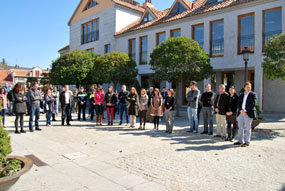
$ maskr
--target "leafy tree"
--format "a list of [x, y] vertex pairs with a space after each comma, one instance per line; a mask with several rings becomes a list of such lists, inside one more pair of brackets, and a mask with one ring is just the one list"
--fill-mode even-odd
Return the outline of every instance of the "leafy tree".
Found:
[[78, 50], [74, 50], [62, 55], [57, 59], [53, 61], [50, 74], [50, 80], [51, 84], [55, 85], [76, 84], [77, 86], [82, 85], [86, 85], [91, 84], [94, 79], [91, 74], [95, 70], [96, 60], [98, 59], [98, 55], [93, 52], [84, 51]]
[[265, 57], [263, 65], [264, 73], [267, 78], [272, 80], [280, 78], [285, 81], [285, 35], [284, 33], [279, 35], [275, 35], [274, 38], [269, 39], [265, 46], [264, 52], [263, 56]]
[[50, 84], [49, 75], [48, 73], [42, 73], [42, 75], [41, 73], [42, 77], [40, 81], [40, 82], [42, 85], [46, 85]]
[[115, 89], [118, 83], [122, 84], [131, 85], [135, 85], [137, 81], [137, 77], [138, 71], [136, 68], [136, 63], [132, 60], [129, 57], [126, 53], [114, 51], [115, 52], [107, 53], [101, 56], [100, 61], [101, 69], [107, 74], [105, 82], [112, 82], [114, 85]]
[[206, 52], [201, 48], [197, 42], [193, 40], [188, 37], [177, 37], [175, 38], [170, 38], [154, 49], [151, 55], [151, 62], [150, 60], [151, 69], [155, 72], [154, 77], [157, 80], [165, 80], [176, 83], [176, 105], [177, 109], [176, 111], [176, 115], [179, 116], [179, 107], [180, 97], [178, 88], [179, 84], [183, 79], [188, 81], [193, 80], [200, 81], [211, 76], [213, 70], [209, 62], [209, 58]]
[[28, 77], [27, 80], [27, 82], [30, 82], [31, 84], [39, 82], [37, 81], [39, 80], [35, 77]]

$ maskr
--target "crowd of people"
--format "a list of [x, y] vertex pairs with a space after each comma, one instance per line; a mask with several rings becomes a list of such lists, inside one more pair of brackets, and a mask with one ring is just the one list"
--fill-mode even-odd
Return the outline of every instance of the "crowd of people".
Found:
[[[29, 124], [29, 131], [42, 131], [39, 126], [40, 112], [43, 111], [46, 115], [46, 125], [51, 127], [51, 121], [56, 121], [56, 117], [59, 113], [61, 107], [61, 125], [71, 125], [73, 110], [78, 116], [78, 120], [86, 121], [86, 109], [89, 108], [89, 116], [92, 121], [96, 116], [96, 126], [103, 126], [104, 112], [106, 109], [108, 126], [113, 126], [116, 114], [118, 112], [120, 119], [119, 125], [123, 125], [125, 115], [125, 124], [131, 128], [136, 128], [136, 118], [139, 117], [139, 130], [145, 130], [146, 122], [152, 121], [154, 126], [153, 130], [158, 131], [161, 118], [165, 118], [166, 126], [166, 133], [172, 133], [174, 124], [175, 96], [174, 90], [163, 88], [162, 92], [157, 88], [141, 89], [139, 94], [135, 87], [131, 87], [129, 92], [124, 84], [119, 94], [111, 85], [105, 93], [101, 85], [97, 86], [91, 85], [87, 92], [83, 86], [73, 92], [69, 90], [69, 86], [66, 84], [60, 93], [56, 87], [49, 88], [44, 92], [42, 88], [36, 83], [32, 85], [28, 83], [26, 88], [23, 83], [17, 83], [11, 91], [6, 85], [0, 89], [2, 104], [1, 116], [3, 117], [3, 124], [5, 128], [5, 115], [7, 111], [9, 115], [15, 115], [15, 134], [25, 133], [24, 126], [24, 114], [30, 115]], [[201, 94], [197, 86], [197, 82], [193, 81], [190, 84], [191, 89], [187, 94], [187, 113], [190, 126], [189, 133], [199, 133], [199, 120], [200, 112], [203, 112], [204, 129], [201, 134], [213, 135], [213, 119], [215, 113], [217, 126], [217, 134], [213, 137], [220, 137], [227, 141], [233, 141], [238, 131], [237, 141], [233, 144], [245, 147], [250, 145], [252, 119], [256, 118], [256, 94], [251, 91], [251, 83], [247, 82], [244, 86], [244, 92], [238, 96], [234, 86], [231, 86], [228, 94], [225, 89], [225, 85], [221, 84], [217, 95], [211, 90], [211, 84], [206, 84], [205, 88], [205, 92]]]

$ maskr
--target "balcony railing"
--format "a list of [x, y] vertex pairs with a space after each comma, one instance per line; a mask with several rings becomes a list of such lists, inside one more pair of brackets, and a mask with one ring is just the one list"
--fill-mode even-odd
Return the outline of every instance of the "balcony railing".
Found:
[[144, 65], [147, 64], [147, 51], [144, 51], [140, 52], [140, 65]]
[[247, 47], [248, 47], [249, 50], [254, 51], [255, 42], [255, 38], [254, 34], [249, 34], [251, 35], [241, 35], [239, 38], [240, 45], [239, 48], [239, 53], [241, 53], [244, 48]]
[[224, 39], [215, 39], [217, 40], [212, 40], [211, 54], [212, 56], [216, 56], [223, 55], [224, 53]]

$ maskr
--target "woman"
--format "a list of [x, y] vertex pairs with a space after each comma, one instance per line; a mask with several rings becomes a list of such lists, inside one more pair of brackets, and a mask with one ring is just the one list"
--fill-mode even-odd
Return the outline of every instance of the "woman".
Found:
[[76, 88], [74, 93], [73, 96], [73, 103], [74, 113], [78, 114], [78, 105], [77, 96], [79, 92], [80, 91]]
[[97, 88], [97, 90], [94, 95], [95, 106], [96, 116], [96, 125], [99, 125], [99, 117], [100, 119], [100, 125], [102, 126], [103, 117], [104, 107], [104, 99], [105, 95], [101, 85]]
[[130, 119], [130, 128], [135, 128], [136, 118], [136, 116], [138, 116], [139, 97], [135, 88], [136, 87], [132, 87], [129, 96], [128, 94], [128, 99], [127, 99], [129, 103], [128, 108]]
[[52, 92], [51, 89], [48, 89], [44, 99], [45, 100], [44, 109], [46, 113], [46, 117], [47, 121], [46, 122], [47, 126], [50, 126], [51, 124], [51, 117], [54, 111], [55, 103], [55, 99], [53, 95], [52, 96]]
[[[238, 107], [237, 109], [238, 101], [239, 97], [238, 96], [236, 93], [235, 87], [233, 86], [231, 86], [229, 90], [230, 95], [229, 104], [229, 112], [226, 113], [227, 128], [228, 136], [226, 140], [224, 141], [230, 141], [232, 142], [236, 135], [238, 129], [237, 122], [237, 113]], [[233, 128], [232, 126], [233, 124]]]
[[5, 123], [5, 116], [7, 108], [8, 102], [6, 94], [6, 92], [5, 88], [1, 88], [0, 91], [0, 98], [2, 106], [2, 108], [0, 112], [0, 114], [2, 117], [2, 119], [3, 127], [6, 128]]
[[[17, 83], [14, 88], [14, 98], [15, 102], [14, 109], [16, 115], [15, 122], [15, 134], [26, 133], [23, 128], [23, 122], [24, 124], [23, 118], [24, 120], [24, 115], [26, 112], [25, 101], [26, 103], [27, 98], [25, 94], [24, 93], [24, 89], [25, 89], [23, 84], [21, 83]], [[18, 122], [20, 118], [20, 123], [21, 129], [19, 133], [18, 129]]]
[[[146, 119], [146, 115], [148, 108], [148, 98], [149, 100], [147, 93], [145, 89], [142, 89], [141, 92], [139, 100], [139, 113], [140, 121], [140, 125], [139, 129], [141, 129], [145, 130]], [[142, 124], [142, 120], [143, 122], [143, 127]]]
[[107, 113], [108, 127], [109, 125], [113, 126], [114, 117], [115, 113], [115, 108], [117, 103], [117, 99], [116, 95], [113, 90], [113, 88], [114, 87], [110, 86], [108, 87], [108, 91], [106, 95], [105, 96], [105, 101], [107, 109]]
[[154, 130], [158, 131], [159, 129], [159, 123], [160, 117], [164, 116], [163, 115], [163, 111], [162, 107], [163, 103], [163, 99], [158, 88], [155, 88], [153, 97], [151, 99], [151, 106], [152, 108], [151, 112], [151, 116], [155, 117], [154, 118]]
[[168, 92], [168, 94], [165, 99], [165, 114], [166, 120], [165, 118], [166, 122], [166, 133], [170, 133], [171, 134], [173, 130], [174, 118], [174, 114], [173, 112], [175, 108], [174, 90], [173, 89], [169, 89]]

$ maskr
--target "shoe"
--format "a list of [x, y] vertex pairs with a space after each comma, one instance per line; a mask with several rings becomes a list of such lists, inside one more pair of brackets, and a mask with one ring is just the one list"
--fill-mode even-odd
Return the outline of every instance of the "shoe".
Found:
[[37, 131], [42, 131], [42, 129], [38, 128], [34, 129]]
[[71, 126], [70, 122], [69, 124], [68, 122], [67, 126]]
[[196, 131], [194, 133], [198, 134], [200, 132]]
[[86, 121], [85, 117], [83, 120], [84, 121]]
[[223, 137], [220, 135], [214, 135], [214, 137]]
[[143, 130], [145, 130], [145, 124], [143, 127]]
[[3, 126], [3, 128], [6, 128], [6, 126]]
[[21, 133], [17, 130], [15, 130], [15, 134], [19, 134]]
[[191, 133], [193, 132], [193, 130], [189, 130], [186, 132]]
[[110, 126], [111, 122], [109, 120], [108, 122], [108, 126]]
[[113, 121], [111, 121], [111, 126], [113, 126]]
[[243, 144], [239, 142], [235, 142], [234, 145], [241, 145]]
[[26, 133], [27, 132], [23, 129], [22, 128], [20, 132], [22, 133]]
[[138, 129], [138, 130], [142, 130], [142, 125], [140, 125]]
[[169, 131], [168, 134], [172, 134], [173, 133]]
[[230, 138], [226, 138], [225, 141], [230, 141]]
[[54, 121], [58, 121], [55, 119], [51, 120]]
[[209, 132], [211, 133], [208, 133], [208, 135], [213, 135], [213, 132]]
[[248, 147], [250, 145], [246, 143], [245, 143], [240, 146], [242, 147]]
[[200, 134], [208, 134], [208, 132], [206, 131], [204, 131]]
[[34, 132], [34, 130], [32, 129], [28, 130], [31, 132]]

